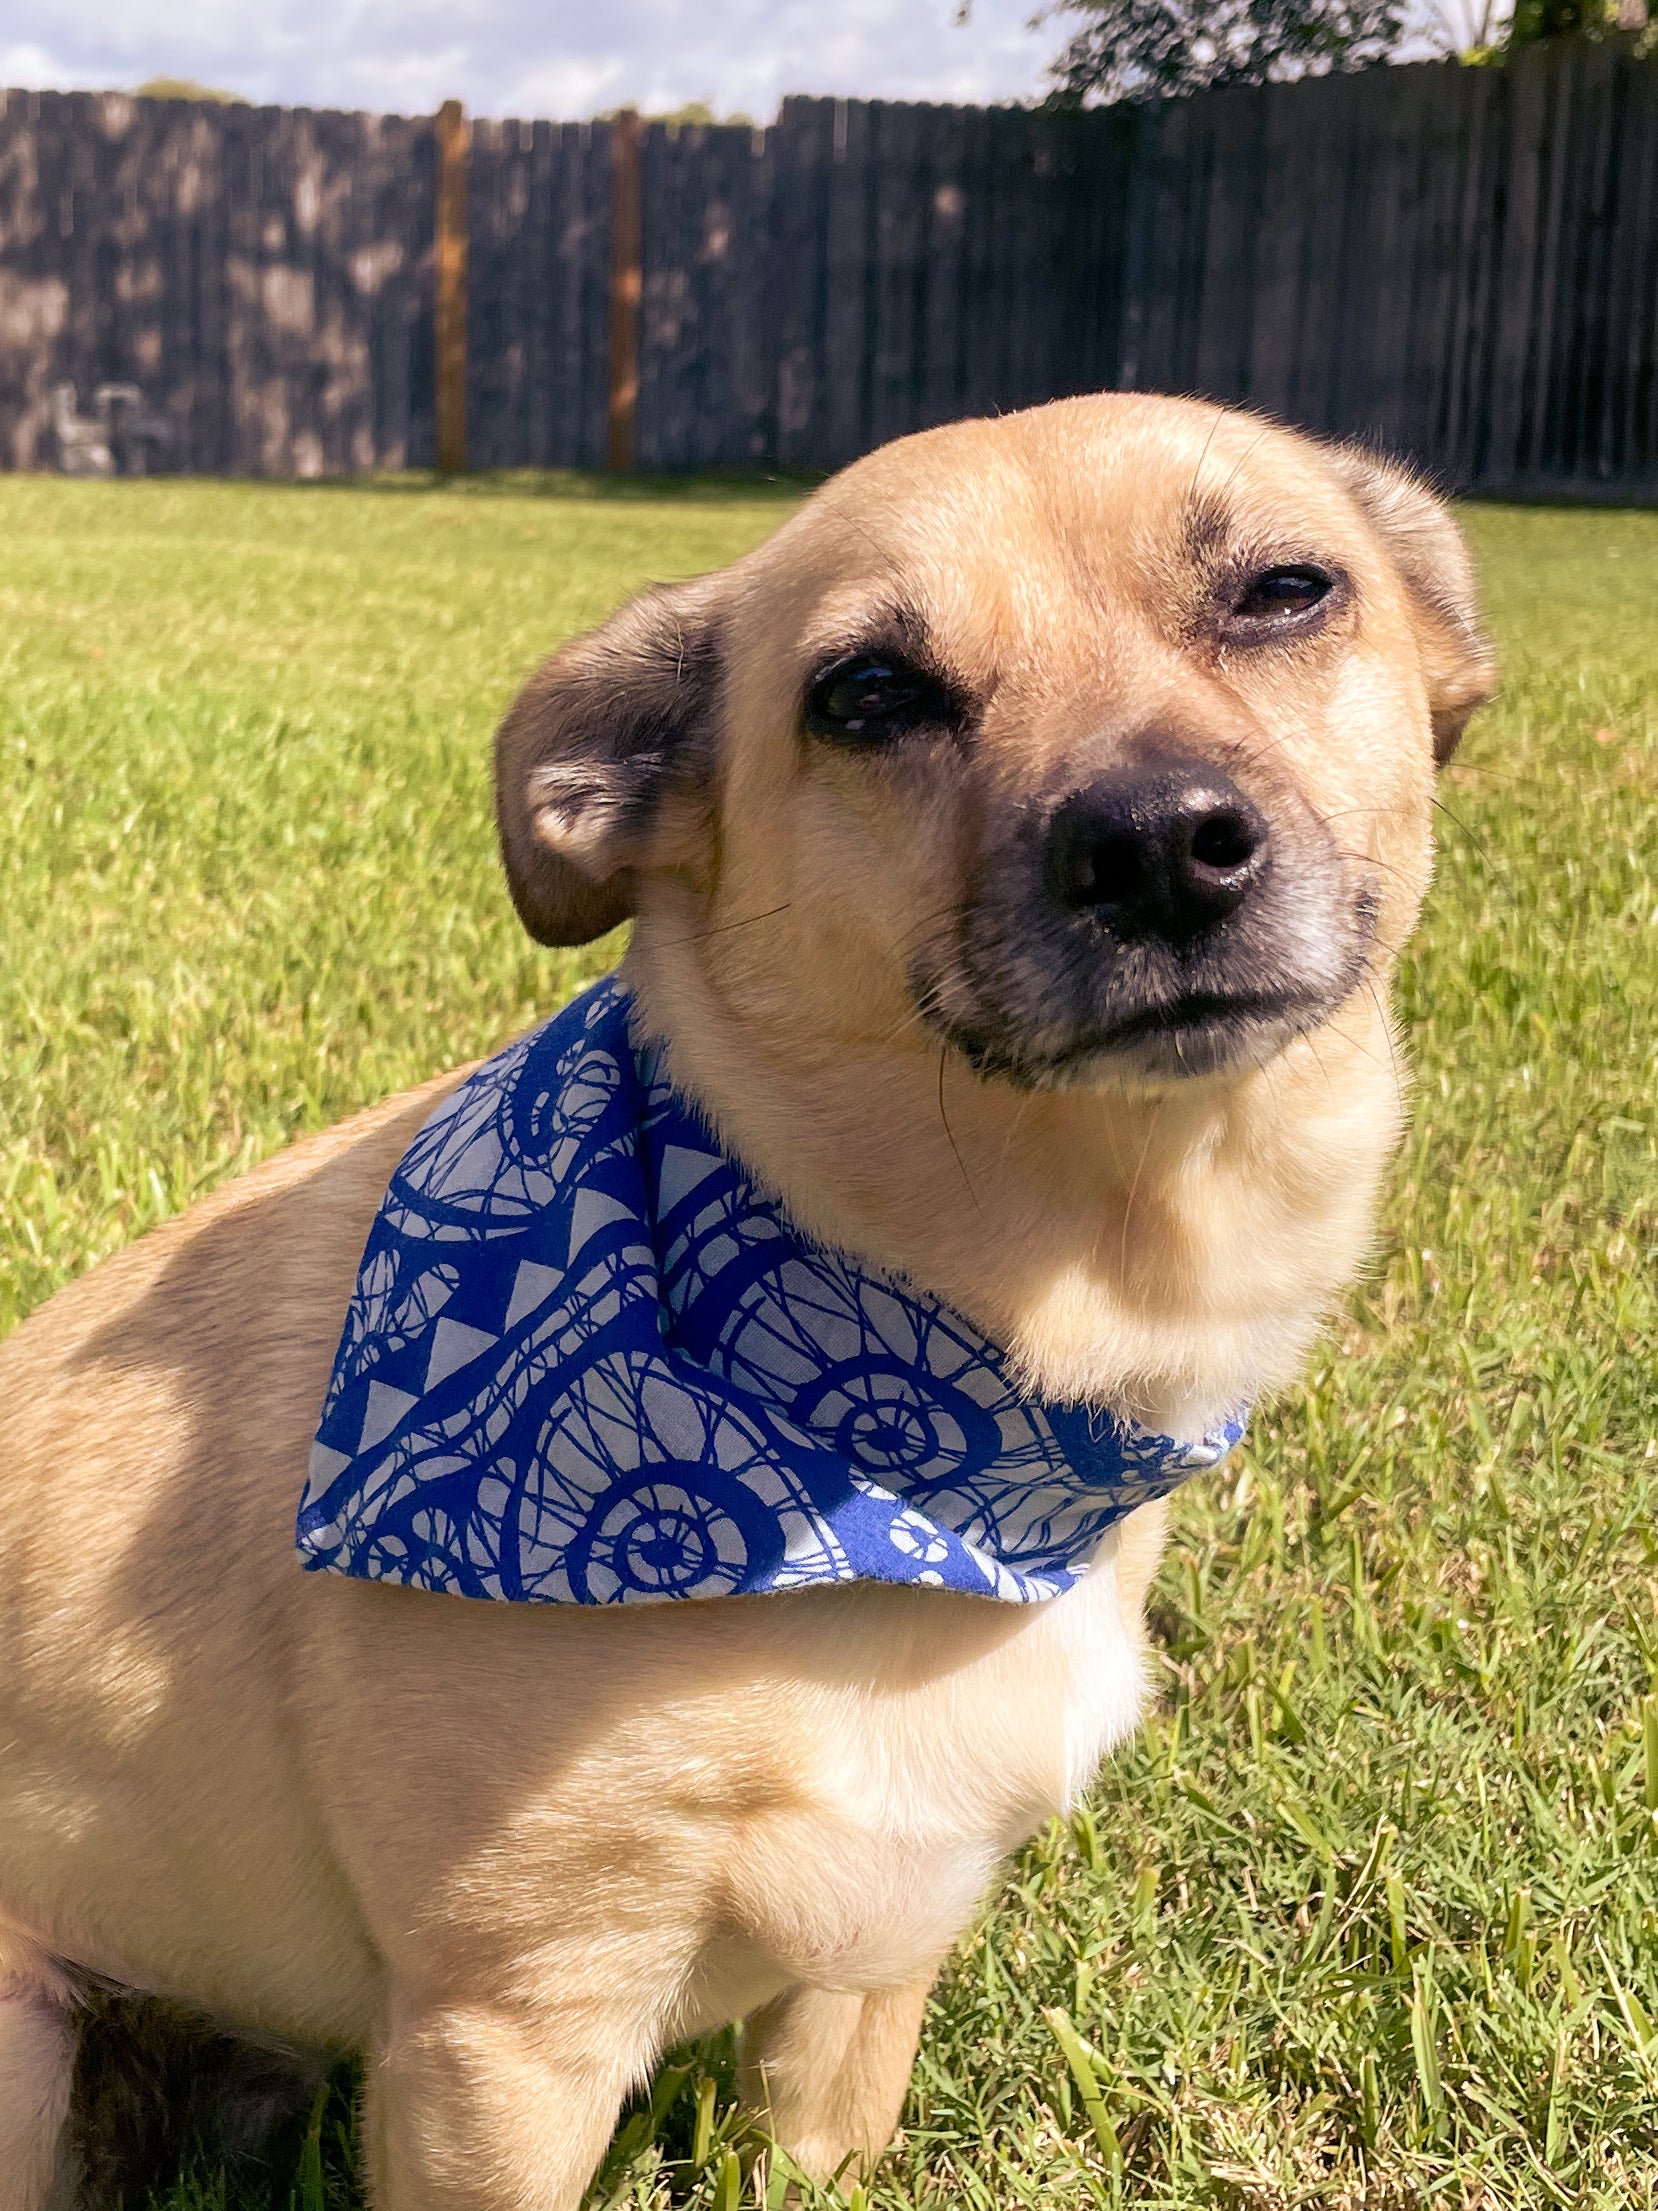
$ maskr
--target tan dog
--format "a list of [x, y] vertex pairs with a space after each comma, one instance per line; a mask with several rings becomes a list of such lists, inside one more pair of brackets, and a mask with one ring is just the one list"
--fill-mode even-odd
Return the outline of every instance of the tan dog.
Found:
[[[500, 828], [512, 893], [532, 933], [570, 943], [637, 915], [627, 972], [680, 1084], [807, 1229], [940, 1294], [1008, 1348], [1034, 1383], [1188, 1434], [1288, 1376], [1359, 1253], [1400, 1111], [1386, 985], [1428, 879], [1433, 768], [1492, 685], [1461, 540], [1431, 498], [1388, 468], [1195, 403], [1105, 396], [903, 440], [837, 477], [757, 552], [720, 575], [649, 594], [555, 657], [512, 709], [499, 739]], [[1163, 1537], [1159, 1507], [1123, 1522], [1074, 1592], [1031, 1607], [874, 1584], [620, 1611], [465, 1601], [298, 1571], [292, 1521], [344, 1304], [387, 1175], [452, 1076], [293, 1149], [53, 1299], [0, 1353], [0, 2207], [36, 2211], [56, 2170], [82, 1974], [169, 1993], [255, 2031], [368, 2052], [367, 2155], [380, 2211], [552, 2211], [577, 2204], [627, 2091], [676, 2037], [741, 2017], [750, 2091], [782, 2145], [818, 2174], [879, 2152], [898, 2118], [928, 1985], [1005, 1853], [1078, 1792], [1141, 1708], [1143, 1596]]]

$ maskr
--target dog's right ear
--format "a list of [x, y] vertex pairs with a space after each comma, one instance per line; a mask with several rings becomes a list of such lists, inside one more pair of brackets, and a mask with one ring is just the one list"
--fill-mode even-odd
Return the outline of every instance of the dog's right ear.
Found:
[[1455, 751], [1470, 716], [1494, 696], [1497, 685], [1495, 658], [1481, 619], [1476, 575], [1467, 544], [1448, 507], [1413, 470], [1351, 443], [1326, 448], [1333, 471], [1370, 520], [1392, 558], [1412, 601], [1430, 706], [1436, 762], [1442, 767]]
[[599, 627], [562, 647], [526, 682], [498, 730], [495, 747], [497, 824], [503, 863], [514, 904], [529, 934], [545, 944], [567, 946], [588, 942], [632, 915], [639, 869], [658, 857], [666, 813], [694, 805], [708, 787], [721, 685], [719, 603], [721, 578], [717, 575], [646, 591]]

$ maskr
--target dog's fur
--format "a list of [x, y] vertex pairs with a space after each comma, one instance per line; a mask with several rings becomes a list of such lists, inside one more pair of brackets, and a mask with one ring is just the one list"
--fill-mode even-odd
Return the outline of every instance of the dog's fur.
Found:
[[[1437, 502], [1385, 465], [1194, 403], [1104, 396], [902, 440], [837, 477], [757, 552], [720, 575], [646, 595], [531, 679], [500, 733], [498, 813], [510, 887], [532, 933], [577, 942], [636, 915], [625, 971], [679, 1081], [805, 1228], [943, 1295], [1007, 1348], [1033, 1382], [1185, 1434], [1289, 1376], [1361, 1247], [1401, 1106], [1386, 986], [1428, 879], [1433, 768], [1492, 685], [1465, 551]], [[1004, 1854], [1074, 1796], [1141, 1708], [1143, 1598], [1163, 1540], [1160, 1507], [1130, 1516], [1074, 1593], [1031, 1608], [876, 1584], [620, 1611], [476, 1603], [298, 1571], [291, 1522], [355, 1262], [390, 1171], [453, 1074], [292, 1149], [61, 1293], [0, 1351], [0, 2211], [38, 2211], [58, 2167], [82, 1974], [161, 1994], [268, 2037], [367, 2053], [366, 2151], [380, 2211], [553, 2211], [576, 2203], [627, 2091], [675, 2037], [740, 2017], [749, 2091], [780, 2143], [819, 2174], [878, 2152], [897, 2121], [928, 1985]], [[1227, 983], [1261, 1003], [1247, 1019], [1121, 1026], [1127, 991], [1158, 992], [1045, 916], [1032, 858], [1060, 800], [1111, 767], [1174, 750], [1223, 767], [1272, 825], [1273, 877]], [[952, 719], [880, 751], [803, 731], [801, 698], [823, 662], [872, 638], [935, 670]], [[1319, 562], [1337, 581], [1318, 617], [1267, 635], [1229, 613], [1251, 574], [1272, 563]]]

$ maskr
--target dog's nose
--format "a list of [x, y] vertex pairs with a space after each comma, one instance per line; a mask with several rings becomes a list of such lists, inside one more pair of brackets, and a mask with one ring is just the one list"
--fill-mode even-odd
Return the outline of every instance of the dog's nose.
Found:
[[1270, 829], [1258, 810], [1225, 774], [1201, 761], [1165, 760], [1119, 770], [1074, 794], [1059, 807], [1049, 831], [1045, 873], [1050, 894], [1072, 913], [1094, 915], [1117, 935], [1186, 944], [1234, 912], [1264, 875], [1270, 853]]

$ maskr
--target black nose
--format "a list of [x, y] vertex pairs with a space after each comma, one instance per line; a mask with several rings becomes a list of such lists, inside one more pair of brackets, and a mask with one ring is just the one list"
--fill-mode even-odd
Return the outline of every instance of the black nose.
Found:
[[1263, 877], [1269, 857], [1270, 829], [1257, 809], [1225, 774], [1200, 761], [1165, 760], [1119, 770], [1071, 796], [1057, 811], [1049, 832], [1045, 872], [1050, 893], [1068, 911], [1094, 915], [1117, 935], [1185, 944], [1235, 911]]

